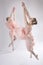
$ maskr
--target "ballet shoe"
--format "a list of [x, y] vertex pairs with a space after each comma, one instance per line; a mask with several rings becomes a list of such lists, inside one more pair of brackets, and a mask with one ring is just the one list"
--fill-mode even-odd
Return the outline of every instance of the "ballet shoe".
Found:
[[10, 47], [12, 45], [10, 44], [7, 46]]
[[32, 58], [32, 55], [30, 55], [30, 58]]
[[36, 59], [39, 60], [38, 55], [36, 55]]
[[12, 48], [12, 51], [14, 51], [14, 48]]

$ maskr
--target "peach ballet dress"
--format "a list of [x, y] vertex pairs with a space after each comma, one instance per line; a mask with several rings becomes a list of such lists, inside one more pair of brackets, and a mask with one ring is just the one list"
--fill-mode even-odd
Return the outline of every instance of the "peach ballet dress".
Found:
[[13, 21], [10, 21], [8, 24], [8, 26], [10, 30], [10, 32], [12, 36], [13, 39], [15, 34], [16, 38], [18, 38], [26, 41], [26, 44], [27, 50], [32, 50], [34, 45], [34, 40], [31, 32], [32, 28], [31, 25], [27, 25], [24, 27], [19, 27], [15, 21], [14, 20], [14, 24]]

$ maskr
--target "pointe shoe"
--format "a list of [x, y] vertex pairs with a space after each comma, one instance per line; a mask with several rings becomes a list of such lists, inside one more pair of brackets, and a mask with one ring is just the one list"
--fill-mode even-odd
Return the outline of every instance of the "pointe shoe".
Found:
[[11, 44], [9, 44], [8, 46], [9, 48]]
[[14, 48], [12, 48], [12, 51], [14, 51]]
[[11, 43], [7, 46], [10, 47], [12, 44]]
[[30, 55], [30, 58], [32, 58], [32, 55]]
[[38, 55], [36, 55], [36, 59], [39, 60]]

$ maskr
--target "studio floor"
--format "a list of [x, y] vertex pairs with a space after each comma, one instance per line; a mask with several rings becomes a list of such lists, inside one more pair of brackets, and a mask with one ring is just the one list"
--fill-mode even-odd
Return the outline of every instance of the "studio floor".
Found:
[[[14, 51], [13, 52], [10, 48], [9, 51], [7, 48], [1, 51], [0, 49], [0, 65], [43, 65], [43, 51], [42, 53], [43, 49], [43, 45], [41, 45], [42, 43], [42, 41], [39, 45], [39, 43], [35, 44], [35, 46], [34, 50], [37, 55], [38, 53], [39, 59], [38, 61], [34, 56], [33, 56], [31, 59], [29, 55], [31, 54], [27, 51], [25, 44], [26, 43], [22, 44], [24, 43], [21, 44], [21, 42], [18, 47], [17, 45], [17, 49], [16, 47]], [[23, 48], [23, 46], [24, 46], [24, 47]]]

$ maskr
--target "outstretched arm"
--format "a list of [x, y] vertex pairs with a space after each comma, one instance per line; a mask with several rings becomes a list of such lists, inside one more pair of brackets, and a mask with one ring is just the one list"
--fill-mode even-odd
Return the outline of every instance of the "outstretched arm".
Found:
[[14, 6], [10, 15], [11, 19], [12, 17], [14, 21], [15, 19], [15, 8]]
[[25, 12], [25, 15], [27, 15], [29, 19], [31, 18], [29, 13], [26, 7], [24, 2], [22, 2], [22, 6]]
[[27, 18], [25, 14], [25, 10], [24, 13], [24, 18], [25, 24], [28, 24]]

